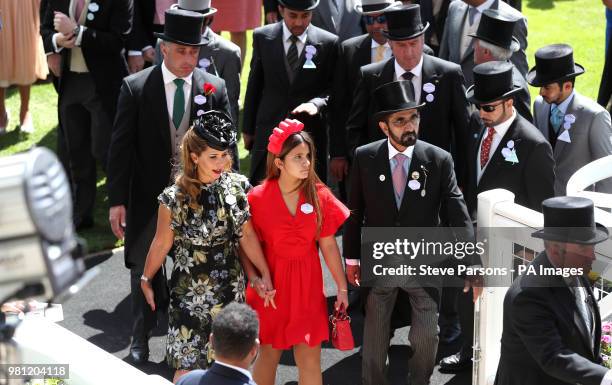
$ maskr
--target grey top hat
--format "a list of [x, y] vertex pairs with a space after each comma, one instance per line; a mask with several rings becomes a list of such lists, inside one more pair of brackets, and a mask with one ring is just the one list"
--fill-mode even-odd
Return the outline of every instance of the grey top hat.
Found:
[[402, 5], [401, 1], [387, 0], [362, 0], [361, 3], [355, 4], [355, 10], [360, 13], [364, 15], [368, 15], [372, 14], [381, 13], [390, 8], [393, 7]]
[[210, 16], [216, 13], [217, 9], [212, 7], [211, 4], [212, 0], [178, 0], [178, 4], [173, 4], [172, 7], [177, 7], [175, 8], [191, 11], [197, 12], [203, 14], [203, 16]]

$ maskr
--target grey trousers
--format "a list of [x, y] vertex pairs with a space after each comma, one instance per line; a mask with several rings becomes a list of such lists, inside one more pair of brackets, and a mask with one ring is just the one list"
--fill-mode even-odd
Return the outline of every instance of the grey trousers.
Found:
[[386, 374], [386, 361], [389, 344], [390, 326], [391, 316], [399, 290], [405, 290], [409, 295], [411, 304], [404, 304], [411, 307], [412, 317], [409, 338], [414, 353], [408, 362], [409, 372], [407, 381], [411, 385], [423, 385], [428, 384], [433, 371], [439, 338], [438, 317], [438, 308], [437, 304], [422, 287], [396, 288], [374, 287], [367, 297], [363, 342], [362, 385], [385, 385], [389, 383]]

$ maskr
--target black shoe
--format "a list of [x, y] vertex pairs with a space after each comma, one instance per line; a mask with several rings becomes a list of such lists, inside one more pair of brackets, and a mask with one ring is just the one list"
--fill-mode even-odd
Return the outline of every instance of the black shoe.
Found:
[[461, 352], [457, 353], [444, 358], [440, 362], [440, 372], [447, 373], [458, 373], [472, 368], [472, 356]]
[[136, 365], [141, 365], [147, 362], [148, 362], [149, 355], [149, 351], [148, 347], [142, 346], [134, 346], [133, 344], [130, 348], [130, 352], [129, 354], [132, 362]]

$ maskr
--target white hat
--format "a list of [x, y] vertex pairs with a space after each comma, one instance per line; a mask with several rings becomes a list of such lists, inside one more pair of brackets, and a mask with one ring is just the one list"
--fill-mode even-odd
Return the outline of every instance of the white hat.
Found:
[[205, 16], [209, 16], [215, 14], [218, 9], [211, 7], [211, 0], [178, 0], [178, 4], [173, 5], [173, 7], [177, 7], [180, 9], [192, 11], [201, 13]]
[[386, 0], [362, 0], [360, 4], [355, 5], [355, 10], [363, 15], [367, 15], [379, 13], [383, 12], [389, 8], [402, 5], [402, 1]]

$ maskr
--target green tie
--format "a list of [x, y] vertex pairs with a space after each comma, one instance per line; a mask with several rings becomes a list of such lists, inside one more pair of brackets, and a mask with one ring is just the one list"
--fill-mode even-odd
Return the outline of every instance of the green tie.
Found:
[[181, 123], [184, 114], [185, 106], [185, 98], [183, 88], [184, 80], [180, 78], [177, 78], [173, 81], [176, 85], [176, 89], [174, 97], [173, 106], [173, 114], [172, 118], [175, 128], [178, 129]]

